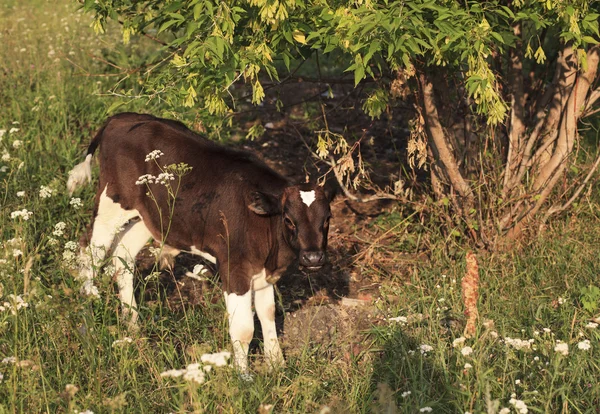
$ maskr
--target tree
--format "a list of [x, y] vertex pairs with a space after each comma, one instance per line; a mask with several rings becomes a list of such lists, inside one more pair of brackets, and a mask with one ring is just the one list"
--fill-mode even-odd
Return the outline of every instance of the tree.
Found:
[[[243, 81], [252, 88], [252, 103], [259, 103], [264, 97], [263, 78], [280, 80], [292, 62], [330, 53], [341, 55], [357, 86], [367, 78], [375, 79], [377, 86], [364, 101], [363, 109], [375, 119], [399, 99], [413, 99], [416, 108], [409, 148], [410, 159], [428, 168], [432, 192], [439, 203], [447, 204], [453, 214], [449, 226], [458, 226], [478, 244], [493, 248], [498, 242], [510, 241], [569, 206], [586, 185], [590, 185], [600, 157], [584, 172], [574, 168], [581, 139], [577, 129], [581, 120], [598, 113], [598, 62], [600, 58], [598, 23], [600, 4], [580, 0], [435, 1], [431, 0], [380, 1], [365, 0], [305, 2], [301, 0], [257, 0], [224, 2], [193, 0], [166, 1], [86, 0], [83, 7], [95, 15], [94, 29], [103, 31], [108, 18], [120, 21], [125, 43], [132, 35], [143, 34], [161, 42], [159, 62], [150, 62], [144, 76], [148, 95], [164, 97], [170, 104], [201, 108], [218, 120], [235, 111], [235, 100], [229, 93], [230, 85]], [[341, 153], [333, 169], [339, 179], [353, 172], [348, 159], [354, 155], [343, 136], [326, 132], [320, 135], [317, 152], [323, 159], [330, 157], [333, 149]]]

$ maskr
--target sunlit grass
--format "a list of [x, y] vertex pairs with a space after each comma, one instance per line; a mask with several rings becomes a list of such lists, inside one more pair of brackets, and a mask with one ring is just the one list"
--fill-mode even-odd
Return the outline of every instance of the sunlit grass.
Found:
[[[74, 259], [73, 247], [90, 219], [93, 191], [92, 186], [75, 195], [81, 206], [64, 191], [67, 173], [81, 158], [82, 150], [95, 129], [102, 123], [114, 99], [106, 94], [112, 85], [114, 69], [95, 57], [104, 56], [103, 48], [120, 44], [118, 34], [94, 35], [88, 17], [75, 11], [77, 5], [66, 1], [46, 2], [40, 0], [26, 3], [6, 1], [0, 7], [0, 103], [0, 131], [0, 261], [0, 412], [192, 412], [254, 412], [272, 405], [273, 412], [319, 412], [328, 406], [334, 412], [427, 412], [430, 406], [433, 412], [517, 412], [526, 405], [531, 412], [595, 412], [600, 404], [598, 353], [599, 333], [594, 324], [594, 299], [581, 294], [581, 288], [599, 285], [600, 261], [598, 189], [590, 201], [520, 254], [480, 256], [480, 318], [478, 335], [463, 341], [460, 279], [465, 272], [462, 254], [415, 267], [408, 279], [403, 276], [385, 282], [377, 305], [381, 319], [368, 333], [372, 346], [357, 355], [343, 356], [348, 344], [339, 344], [340, 353], [326, 359], [315, 342], [287, 359], [286, 369], [269, 373], [258, 354], [252, 360], [256, 378], [250, 383], [242, 381], [231, 367], [213, 368], [202, 384], [161, 376], [162, 372], [199, 362], [200, 354], [230, 349], [223, 303], [187, 306], [184, 312], [170, 310], [161, 299], [141, 302], [141, 333], [129, 333], [119, 319], [119, 305], [111, 276], [99, 277], [100, 299], [82, 297], [69, 265]], [[135, 101], [126, 108], [153, 111]], [[413, 245], [412, 239], [398, 245]], [[400, 317], [396, 322], [382, 318]]]

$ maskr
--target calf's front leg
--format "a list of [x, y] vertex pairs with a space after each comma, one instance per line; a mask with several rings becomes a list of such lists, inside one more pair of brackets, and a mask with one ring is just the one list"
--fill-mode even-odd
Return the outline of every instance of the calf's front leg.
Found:
[[254, 322], [252, 310], [252, 290], [250, 289], [244, 294], [240, 295], [224, 292], [229, 324], [229, 330], [234, 353], [234, 363], [242, 375], [248, 375], [248, 355], [249, 345], [253, 337], [254, 331]]
[[274, 287], [271, 283], [266, 286], [254, 292], [254, 305], [261, 324], [263, 335], [265, 357], [267, 361], [272, 367], [283, 366], [284, 360], [282, 352], [278, 341], [275, 320], [275, 302]]

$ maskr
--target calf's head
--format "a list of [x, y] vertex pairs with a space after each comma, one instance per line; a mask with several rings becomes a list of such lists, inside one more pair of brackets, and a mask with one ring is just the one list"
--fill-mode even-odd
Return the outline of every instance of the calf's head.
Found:
[[278, 215], [281, 222], [281, 230], [285, 241], [298, 255], [299, 264], [305, 268], [312, 270], [320, 269], [327, 261], [326, 251], [330, 217], [331, 217], [330, 205], [330, 198], [325, 192], [322, 187], [309, 184], [303, 184], [287, 187], [281, 196], [277, 197], [256, 192], [252, 194], [252, 200], [248, 208], [260, 215]]

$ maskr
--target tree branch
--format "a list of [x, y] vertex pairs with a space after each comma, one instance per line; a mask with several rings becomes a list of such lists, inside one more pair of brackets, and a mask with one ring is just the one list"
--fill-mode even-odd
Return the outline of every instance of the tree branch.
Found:
[[433, 85], [423, 72], [419, 77], [421, 89], [423, 112], [428, 139], [434, 150], [434, 156], [436, 152], [438, 157], [434, 161], [439, 164], [451, 185], [459, 194], [464, 202], [463, 212], [469, 211], [473, 204], [474, 196], [470, 185], [466, 182], [461, 173], [451, 148], [444, 134], [444, 132], [439, 120], [439, 116], [434, 99]]
[[511, 113], [510, 124], [508, 134], [508, 154], [504, 174], [503, 194], [506, 194], [508, 182], [512, 182], [513, 170], [518, 167], [517, 162], [521, 155], [522, 140], [525, 129], [525, 125], [524, 121], [525, 115], [525, 107], [526, 101], [524, 93], [524, 87], [522, 45], [520, 40], [521, 34], [521, 27], [520, 23], [516, 23], [513, 27], [513, 32], [519, 39], [514, 48], [510, 49], [510, 62], [509, 71], [511, 91]]
[[560, 213], [565, 210], [578, 198], [580, 194], [592, 177], [594, 173], [600, 164], [600, 154], [596, 160], [583, 182], [567, 202], [561, 206], [554, 206], [549, 209], [544, 216], [541, 223], [540, 227], [544, 225], [551, 215], [555, 214]]

